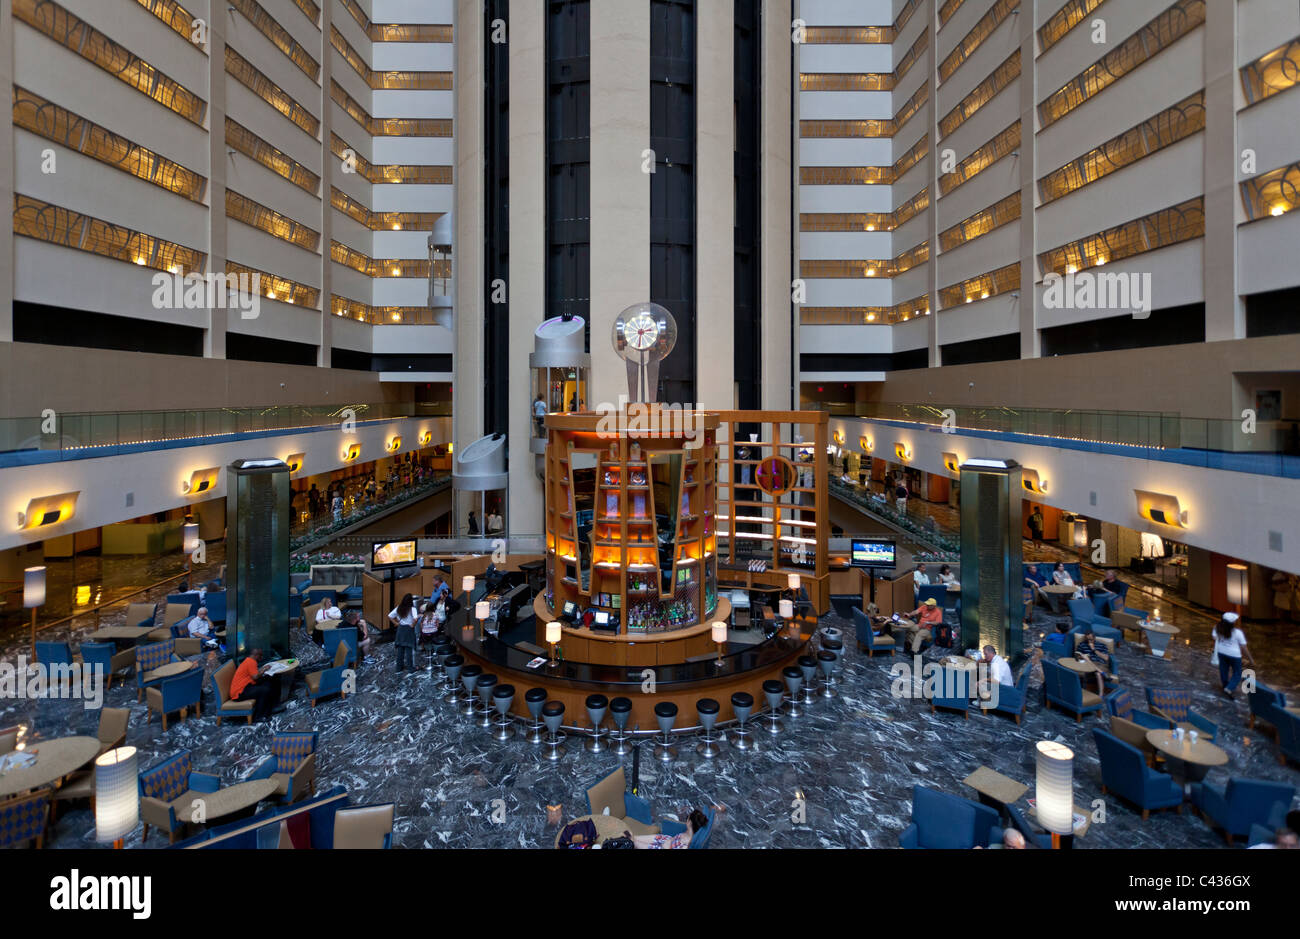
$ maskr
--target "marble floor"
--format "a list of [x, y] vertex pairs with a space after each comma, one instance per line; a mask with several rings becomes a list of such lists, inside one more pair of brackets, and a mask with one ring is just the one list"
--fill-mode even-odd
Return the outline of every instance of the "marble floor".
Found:
[[[1080, 723], [1041, 706], [1041, 678], [1032, 679], [1029, 709], [1022, 727], [999, 715], [931, 713], [923, 701], [892, 696], [889, 657], [869, 659], [846, 640], [848, 654], [837, 698], [818, 701], [774, 738], [760, 733], [756, 752], [725, 750], [719, 759], [705, 760], [683, 739], [676, 762], [658, 766], [644, 744], [640, 787], [658, 816], [682, 818], [693, 805], [710, 804], [720, 812], [712, 847], [853, 848], [894, 847], [909, 818], [914, 783], [973, 797], [960, 780], [982, 763], [1033, 787], [1035, 741], [1058, 738], [1076, 751], [1075, 800], [1085, 806], [1102, 797], [1092, 727], [1105, 725], [1105, 718], [1087, 715]], [[226, 785], [240, 780], [268, 751], [272, 731], [313, 730], [319, 732], [318, 788], [343, 784], [357, 803], [396, 803], [395, 844], [400, 847], [550, 847], [558, 829], [546, 823], [546, 806], [560, 804], [567, 819], [586, 812], [584, 790], [621, 761], [616, 755], [587, 755], [573, 737], [564, 760], [552, 765], [520, 737], [501, 744], [433, 698], [434, 683], [427, 671], [395, 673], [391, 645], [358, 670], [358, 693], [310, 709], [300, 689], [269, 725], [217, 727], [211, 715], [173, 723], [165, 733], [157, 719], [148, 725], [132, 681], [109, 692], [104, 703], [133, 710], [127, 741], [140, 748], [141, 768], [182, 749], [192, 750], [196, 769], [220, 774]], [[1272, 739], [1246, 728], [1247, 703], [1223, 699], [1206, 655], [1193, 646], [1175, 644], [1166, 659], [1155, 659], [1127, 646], [1118, 652], [1122, 682], [1140, 699], [1145, 686], [1192, 688], [1198, 710], [1220, 725], [1220, 743], [1230, 754], [1229, 768], [1211, 771], [1210, 781], [1223, 782], [1229, 774], [1300, 783], [1300, 770], [1280, 766]], [[1194, 814], [1156, 813], [1145, 823], [1134, 810], [1111, 795], [1104, 800], [1106, 819], [1076, 843], [1078, 848], [1187, 848], [1224, 846], [1222, 839]], [[77, 702], [0, 700], [0, 727], [27, 720], [38, 739], [94, 732], [98, 714]], [[93, 819], [87, 807], [78, 806], [63, 813], [47, 843], [54, 848], [94, 846]], [[296, 652], [308, 667], [321, 653], [298, 633]], [[1270, 674], [1269, 680], [1294, 692], [1300, 672], [1291, 669], [1288, 681]], [[3, 658], [10, 661], [22, 650], [21, 638], [4, 643]], [[807, 820], [794, 821], [794, 802], [803, 797]], [[852, 625], [831, 613], [824, 620], [851, 633]], [[167, 839], [152, 832], [147, 847], [163, 847]], [[1051, 628], [1041, 612], [1034, 628]], [[140, 847], [139, 828], [127, 846]]]

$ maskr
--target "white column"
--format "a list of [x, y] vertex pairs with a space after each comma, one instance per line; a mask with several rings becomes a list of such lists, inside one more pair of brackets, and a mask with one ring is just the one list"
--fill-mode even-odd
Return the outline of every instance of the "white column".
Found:
[[[211, 15], [209, 26], [208, 108], [209, 144], [208, 200], [209, 210], [208, 273], [224, 274], [227, 257], [228, 222], [225, 208], [227, 171], [230, 163], [225, 138], [226, 99], [225, 47], [226, 31], [231, 20], [228, 15]], [[226, 355], [226, 338], [229, 312], [223, 305], [209, 310], [209, 323], [204, 338], [204, 357], [224, 359]]]
[[798, 395], [793, 389], [792, 361], [797, 354], [796, 333], [792, 328], [793, 308], [791, 296], [793, 237], [797, 224], [792, 193], [797, 184], [791, 150], [794, 145], [792, 72], [793, 68], [792, 15], [791, 0], [764, 0], [762, 15], [762, 47], [761, 238], [761, 407], [765, 409], [785, 409], [798, 406]]
[[483, 381], [484, 221], [484, 99], [483, 12], [481, 0], [457, 0], [455, 25], [455, 86], [454, 124], [455, 132], [453, 285], [455, 290], [454, 327], [453, 441], [458, 451], [483, 435]]
[[1021, 44], [1021, 73], [1019, 78], [1021, 137], [1019, 164], [1021, 188], [1020, 249], [1020, 284], [1019, 313], [1021, 358], [1038, 358], [1041, 354], [1041, 343], [1036, 321], [1037, 238], [1036, 233], [1037, 178], [1038, 172], [1036, 150], [1037, 110], [1037, 89], [1035, 60], [1036, 44], [1036, 30], [1039, 26], [1037, 4], [1021, 4], [1019, 18]]
[[6, 224], [0, 225], [0, 342], [11, 342], [13, 338], [12, 310], [15, 286], [15, 257], [12, 227], [12, 211], [14, 192], [14, 136], [12, 118], [14, 55], [14, 27], [9, 4], [4, 4], [0, 12], [0, 94], [4, 95], [5, 106], [0, 111], [0, 153], [7, 157], [0, 169], [0, 205], [5, 206], [10, 218]]
[[1239, 83], [1236, 64], [1236, 3], [1207, 3], [1204, 33], [1205, 113], [1203, 179], [1205, 217], [1204, 260], [1205, 336], [1207, 341], [1245, 338], [1245, 308], [1238, 290], [1236, 240], [1239, 206], [1237, 184], [1239, 155], [1236, 118]]

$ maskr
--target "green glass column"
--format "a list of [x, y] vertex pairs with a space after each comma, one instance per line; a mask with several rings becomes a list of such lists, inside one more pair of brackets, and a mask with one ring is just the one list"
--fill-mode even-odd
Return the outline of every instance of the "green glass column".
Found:
[[962, 606], [961, 626], [963, 647], [993, 645], [1007, 660], [1016, 661], [1025, 654], [1021, 513], [1022, 474], [1020, 465], [1014, 461], [972, 459], [960, 466], [960, 523]]
[[232, 653], [261, 647], [267, 661], [289, 655], [289, 604], [290, 467], [279, 459], [239, 460], [228, 466], [227, 525], [227, 647]]

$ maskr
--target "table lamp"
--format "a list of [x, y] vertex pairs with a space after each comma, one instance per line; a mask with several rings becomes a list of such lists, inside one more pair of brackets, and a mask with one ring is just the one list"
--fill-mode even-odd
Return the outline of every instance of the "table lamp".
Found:
[[728, 633], [727, 624], [723, 621], [716, 621], [711, 624], [712, 640], [718, 645], [718, 654], [715, 665], [719, 668], [723, 666], [723, 648], [727, 640]]
[[23, 591], [23, 606], [31, 610], [31, 626], [32, 654], [35, 659], [35, 643], [37, 608], [44, 605], [46, 598], [46, 569], [44, 565], [26, 568], [24, 572]]
[[473, 591], [476, 585], [476, 579], [474, 575], [466, 575], [462, 577], [462, 592], [468, 597]]
[[788, 575], [787, 581], [788, 585], [788, 589], [797, 594], [801, 586], [801, 574], [793, 573]]
[[107, 751], [95, 760], [94, 769], [96, 840], [100, 842], [113, 842], [115, 848], [122, 848], [124, 839], [135, 827], [139, 820], [139, 793], [136, 747], [126, 746]]
[[1073, 834], [1073, 805], [1072, 774], [1074, 753], [1067, 747], [1053, 741], [1044, 740], [1036, 743], [1036, 804], [1039, 823], [1051, 834], [1053, 847], [1060, 847], [1060, 836]]
[[783, 620], [788, 620], [794, 617], [794, 606], [793, 601], [786, 599], [782, 599], [778, 602], [779, 614]]
[[475, 610], [475, 614], [476, 618], [479, 622], [479, 638], [482, 639], [485, 620], [489, 617], [491, 607], [489, 601], [481, 600], [476, 603]]
[[546, 624], [545, 631], [545, 639], [551, 648], [551, 653], [550, 666], [556, 665], [556, 648], [561, 638], [561, 624], [557, 621], [553, 621]]
[[[198, 524], [187, 519], [182, 528], [183, 553], [186, 557], [186, 566], [187, 580], [192, 580], [192, 568], [193, 554], [198, 549], [200, 542]], [[193, 583], [188, 586], [193, 590]]]

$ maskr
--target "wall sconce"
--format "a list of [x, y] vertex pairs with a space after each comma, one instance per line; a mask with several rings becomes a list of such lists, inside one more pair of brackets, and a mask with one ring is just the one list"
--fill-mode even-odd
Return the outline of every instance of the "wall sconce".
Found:
[[1226, 566], [1226, 585], [1228, 602], [1239, 608], [1246, 606], [1249, 602], [1248, 567], [1243, 564], [1232, 563]]
[[1022, 468], [1022, 485], [1025, 490], [1038, 494], [1044, 494], [1047, 488], [1047, 484], [1046, 480], [1041, 479], [1038, 471], [1030, 468]]
[[1134, 490], [1137, 501], [1137, 506], [1139, 517], [1161, 524], [1179, 528], [1188, 528], [1188, 512], [1181, 507], [1177, 498], [1170, 495], [1141, 490]]
[[302, 468], [305, 458], [305, 453], [294, 453], [285, 458], [285, 462], [289, 467], [291, 476], [297, 474]]
[[30, 500], [26, 511], [18, 513], [18, 529], [34, 529], [63, 522], [73, 517], [80, 491], [65, 493], [37, 498]]
[[865, 453], [871, 453], [874, 448], [874, 440], [868, 435], [861, 436], [859, 441], [860, 449]]
[[219, 467], [212, 467], [207, 469], [197, 470], [192, 473], [190, 478], [182, 482], [182, 489], [184, 493], [193, 495], [211, 490], [216, 486], [219, 474]]
[[838, 446], [843, 446], [845, 439], [844, 431], [842, 430], [836, 430], [833, 435], [833, 439]]
[[402, 442], [401, 436], [394, 436], [389, 441], [386, 448], [388, 452], [396, 452], [400, 449]]
[[948, 471], [954, 474], [959, 474], [961, 461], [959, 455], [953, 452], [944, 452], [942, 455], [943, 464]]
[[432, 442], [432, 432], [427, 430], [421, 432], [419, 439], [419, 444], [422, 446], [429, 446]]
[[361, 446], [357, 442], [349, 445], [342, 451], [341, 459], [345, 462], [350, 462], [354, 461], [359, 457], [361, 450]]
[[896, 442], [894, 450], [895, 454], [900, 461], [905, 462], [910, 462], [913, 456], [912, 452], [903, 442]]

